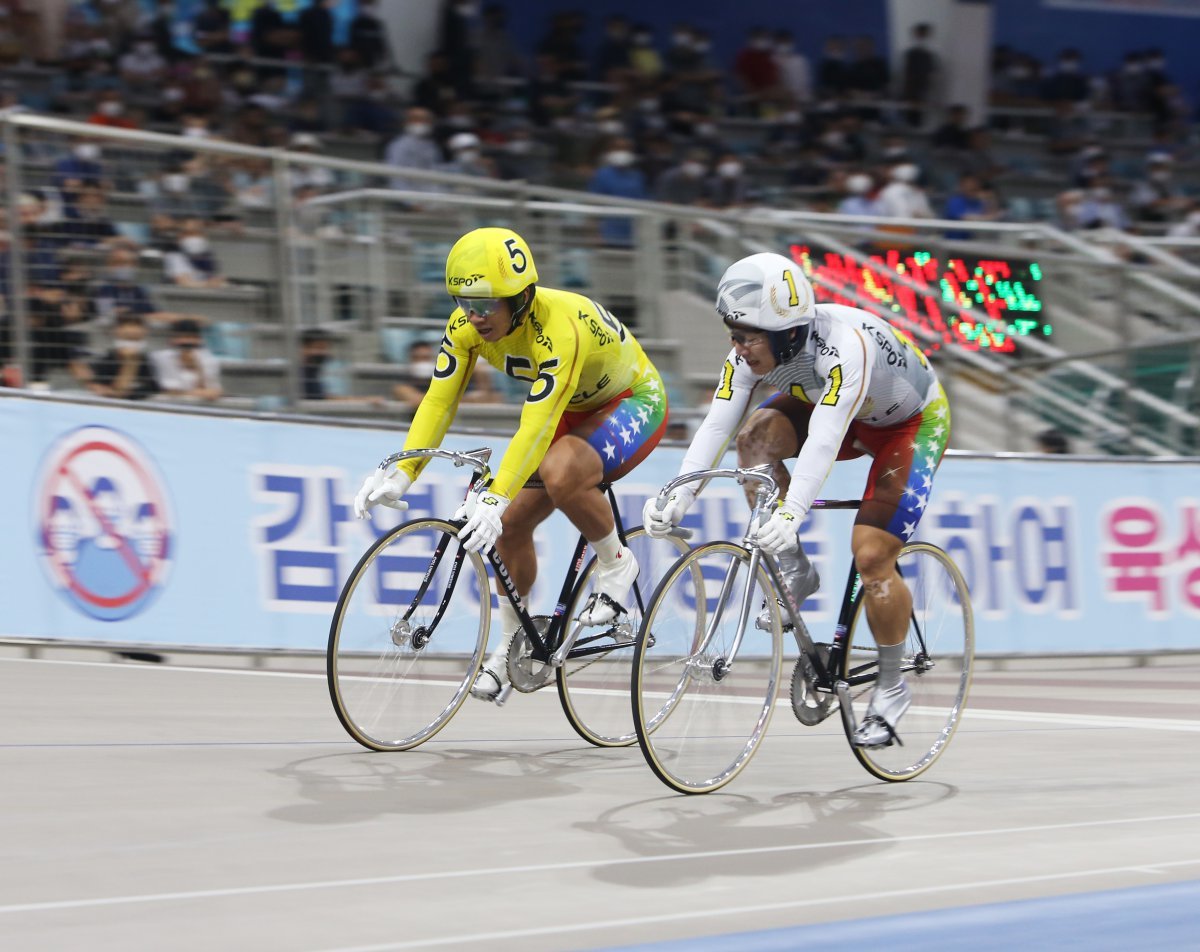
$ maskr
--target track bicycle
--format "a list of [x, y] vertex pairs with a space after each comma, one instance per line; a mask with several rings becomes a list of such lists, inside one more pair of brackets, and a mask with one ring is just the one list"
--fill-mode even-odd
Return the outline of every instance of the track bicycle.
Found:
[[[651, 769], [667, 786], [684, 793], [705, 793], [722, 787], [744, 769], [762, 741], [775, 706], [781, 678], [783, 632], [791, 630], [800, 653], [791, 677], [791, 705], [796, 718], [807, 727], [820, 724], [837, 708], [854, 755], [866, 770], [883, 781], [905, 781], [926, 771], [944, 751], [959, 724], [971, 682], [974, 652], [974, 625], [969, 593], [960, 570], [943, 550], [926, 542], [909, 543], [902, 548], [896, 569], [914, 598], [901, 670], [912, 691], [912, 705], [898, 725], [897, 743], [869, 748], [854, 746], [853, 737], [877, 677], [878, 653], [863, 607], [861, 580], [852, 565], [831, 642], [815, 643], [787, 592], [774, 559], [762, 552], [751, 535], [778, 498], [778, 486], [766, 466], [689, 473], [666, 484], [659, 497], [660, 509], [676, 486], [726, 477], [757, 485], [749, 526], [742, 542], [716, 541], [697, 546], [684, 555], [663, 575], [645, 610], [633, 663], [631, 694], [637, 739]], [[817, 500], [813, 510], [859, 509], [861, 500]]]
[[[576, 733], [600, 747], [631, 746], [636, 740], [628, 698], [634, 641], [644, 603], [643, 586], [635, 583], [627, 612], [604, 624], [587, 626], [577, 620], [592, 592], [597, 564], [581, 534], [569, 563], [553, 615], [530, 615], [494, 547], [485, 555], [465, 552], [457, 537], [464, 521], [418, 517], [389, 530], [368, 548], [345, 582], [332, 617], [327, 653], [327, 681], [334, 709], [347, 732], [362, 745], [377, 751], [409, 750], [428, 740], [446, 725], [463, 704], [482, 665], [490, 630], [492, 592], [487, 563], [520, 617], [522, 628], [513, 640], [507, 662], [511, 684], [497, 701], [502, 704], [511, 689], [529, 694], [555, 681], [563, 711]], [[683, 532], [663, 540], [654, 539], [640, 527], [625, 531], [611, 486], [600, 484], [611, 505], [619, 538], [635, 552], [643, 580], [655, 577], [688, 549]], [[490, 481], [490, 448], [461, 453], [436, 449], [411, 450], [391, 455], [379, 465], [381, 469], [411, 458], [439, 458], [473, 469], [468, 494]]]

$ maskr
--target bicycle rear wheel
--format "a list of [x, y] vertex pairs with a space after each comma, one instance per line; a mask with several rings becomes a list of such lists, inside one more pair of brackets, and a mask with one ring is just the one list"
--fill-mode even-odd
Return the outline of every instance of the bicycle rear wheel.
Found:
[[[904, 546], [896, 565], [913, 598], [902, 671], [912, 693], [912, 705], [896, 727], [901, 744], [871, 748], [850, 747], [865, 770], [885, 781], [905, 781], [925, 772], [944, 751], [959, 724], [973, 674], [974, 628], [969, 592], [959, 569], [943, 550], [926, 542]], [[847, 682], [855, 720], [862, 723], [877, 673], [878, 653], [861, 601], [850, 630], [841, 676]]]
[[[635, 639], [643, 617], [638, 597], [643, 607], [649, 600], [654, 580], [660, 578], [681, 555], [690, 550], [687, 543], [673, 536], [656, 540], [640, 526], [625, 533], [627, 542], [641, 568], [636, 588], [626, 600], [627, 613], [608, 625], [583, 628], [563, 666], [557, 672], [558, 694], [567, 720], [578, 734], [590, 743], [602, 747], [631, 746], [636, 740], [629, 696]], [[581, 575], [567, 613], [568, 632], [592, 593], [597, 563], [592, 557]]]
[[[696, 548], [678, 560], [660, 582], [646, 610], [635, 653], [632, 692], [634, 721], [639, 743], [651, 769], [669, 787], [683, 793], [706, 793], [724, 786], [746, 766], [764, 737], [777, 696], [782, 656], [782, 620], [770, 576], [761, 563], [752, 577], [749, 570], [750, 552], [738, 544], [715, 542]], [[736, 658], [732, 654], [745, 595], [749, 594], [750, 610]], [[759, 613], [765, 613], [766, 629], [758, 628]]]
[[397, 527], [371, 546], [346, 581], [332, 620], [327, 655], [327, 676], [331, 698], [339, 720], [354, 739], [372, 750], [389, 751], [412, 749], [436, 734], [462, 705], [481, 664], [489, 630], [491, 603], [487, 574], [480, 556], [462, 551], [453, 524], [437, 519], [418, 519]]

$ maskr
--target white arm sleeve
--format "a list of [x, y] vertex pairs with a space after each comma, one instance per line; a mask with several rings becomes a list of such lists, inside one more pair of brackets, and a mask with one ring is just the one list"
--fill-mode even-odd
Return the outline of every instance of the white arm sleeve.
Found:
[[[712, 468], [719, 462], [749, 405], [754, 389], [761, 378], [751, 372], [748, 366], [731, 351], [722, 367], [717, 387], [708, 413], [697, 430], [681, 464], [679, 475]], [[688, 487], [694, 495], [700, 487], [693, 485]]]
[[865, 341], [857, 329], [839, 326], [838, 331], [830, 335], [837, 356], [817, 356], [817, 371], [826, 379], [826, 385], [811, 414], [808, 433], [793, 468], [791, 484], [786, 497], [788, 507], [799, 514], [807, 513], [818, 494], [835, 460], [846, 433], [862, 404], [869, 386], [872, 366]]

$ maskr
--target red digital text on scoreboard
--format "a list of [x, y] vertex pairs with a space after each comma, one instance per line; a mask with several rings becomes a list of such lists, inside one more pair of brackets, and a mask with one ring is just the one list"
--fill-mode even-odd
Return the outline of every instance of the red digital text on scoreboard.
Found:
[[[1041, 320], [1042, 302], [1033, 289], [1043, 276], [1037, 263], [1016, 264], [1000, 259], [937, 259], [928, 252], [891, 249], [867, 257], [871, 267], [855, 256], [826, 252], [817, 259], [807, 245], [791, 244], [791, 258], [803, 267], [813, 284], [818, 300], [858, 307], [861, 303], [844, 292], [851, 291], [873, 299], [890, 312], [888, 319], [903, 329], [923, 331], [914, 336], [928, 354], [951, 344], [971, 350], [1013, 352], [1018, 337], [1034, 334], [1049, 337], [1052, 327]], [[967, 307], [982, 314], [977, 320], [958, 312]]]

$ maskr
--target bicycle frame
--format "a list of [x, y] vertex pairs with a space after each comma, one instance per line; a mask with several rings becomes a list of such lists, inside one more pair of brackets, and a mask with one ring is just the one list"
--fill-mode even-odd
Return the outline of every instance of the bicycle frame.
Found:
[[[841, 671], [849, 631], [858, 610], [863, 591], [860, 574], [852, 564], [847, 580], [829, 654], [823, 659], [800, 616], [798, 605], [793, 606], [788, 598], [780, 599], [786, 607], [798, 648], [810, 664], [815, 675], [813, 688], [821, 693], [837, 694], [839, 679], [848, 687], [872, 681], [875, 675], [862, 674], [872, 665], [864, 665], [844, 679], [837, 678], [835, 673]], [[760, 483], [742, 545], [751, 552], [747, 570], [752, 578], [760, 563], [764, 563], [778, 593], [785, 593], [786, 589], [774, 558], [765, 558], [752, 534], [761, 517], [778, 498], [778, 484], [771, 474], [772, 464], [765, 464], [757, 467], [699, 471], [679, 477], [665, 485], [658, 496], [660, 510], [665, 506], [671, 491], [682, 485], [723, 477], [735, 478], [741, 485], [751, 481]], [[721, 678], [731, 669], [742, 642], [751, 611], [752, 589], [748, 586], [742, 598], [739, 621], [729, 658], [716, 660], [714, 675]], [[717, 609], [696, 652], [699, 657], [706, 651], [719, 625], [739, 567], [736, 561], [729, 566], [717, 603]], [[862, 500], [815, 500], [811, 508], [815, 510], [859, 510]], [[924, 652], [924, 637], [914, 614], [913, 621]], [[916, 665], [910, 665], [903, 670], [912, 670]]]
[[[494, 547], [488, 551], [487, 557], [505, 595], [513, 606], [532, 647], [531, 655], [534, 660], [560, 668], [567, 658], [606, 653], [617, 647], [632, 647], [633, 639], [625, 645], [608, 642], [588, 648], [589, 643], [604, 637], [608, 629], [584, 640], [578, 649], [574, 644], [580, 640], [578, 630], [573, 639], [562, 638], [562, 631], [567, 622], [566, 610], [583, 568], [583, 556], [589, 541], [580, 533], [553, 615], [544, 636], [539, 632], [505, 565]], [[490, 449], [483, 448], [464, 453], [439, 450], [414, 450], [397, 453], [386, 458], [378, 467], [382, 470], [403, 460], [417, 458], [442, 458], [451, 460], [458, 466], [472, 466], [474, 474], [468, 487], [468, 495], [490, 479]], [[447, 534], [439, 542], [411, 603], [402, 617], [406, 623], [421, 602], [440, 566], [450, 542]], [[466, 555], [460, 547], [450, 567], [450, 574], [443, 597], [433, 619], [420, 635], [427, 642], [441, 620], [452, 596]], [[616, 499], [610, 484], [602, 482], [598, 487], [608, 497], [620, 543], [627, 546], [627, 540]], [[644, 607], [640, 587], [635, 582], [633, 590], [640, 612]]]

